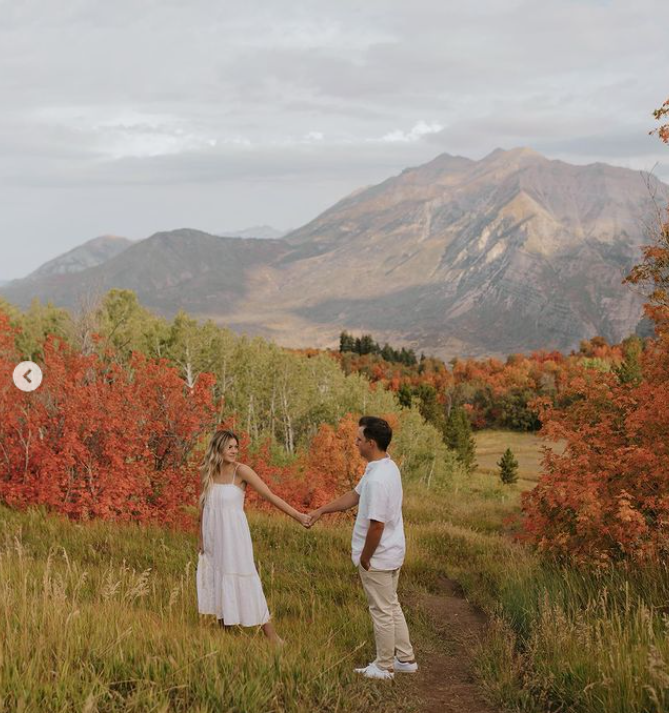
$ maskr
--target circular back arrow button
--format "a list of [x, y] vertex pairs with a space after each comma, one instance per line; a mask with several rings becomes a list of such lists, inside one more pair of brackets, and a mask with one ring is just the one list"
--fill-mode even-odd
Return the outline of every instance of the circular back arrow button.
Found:
[[17, 365], [13, 372], [13, 380], [16, 387], [22, 391], [27, 392], [33, 391], [39, 387], [42, 381], [43, 375], [40, 367], [36, 364], [28, 360]]

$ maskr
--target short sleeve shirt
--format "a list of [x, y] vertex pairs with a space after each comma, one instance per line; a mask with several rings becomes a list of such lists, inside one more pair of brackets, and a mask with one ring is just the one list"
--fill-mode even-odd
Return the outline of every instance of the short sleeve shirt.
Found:
[[360, 497], [358, 512], [352, 535], [352, 560], [356, 566], [360, 564], [360, 559], [371, 520], [375, 520], [384, 523], [384, 528], [380, 542], [370, 562], [372, 568], [384, 570], [394, 570], [402, 566], [405, 554], [405, 539], [402, 514], [402, 502], [403, 494], [401, 476], [398, 467], [389, 456], [379, 460], [370, 462], [355, 489]]

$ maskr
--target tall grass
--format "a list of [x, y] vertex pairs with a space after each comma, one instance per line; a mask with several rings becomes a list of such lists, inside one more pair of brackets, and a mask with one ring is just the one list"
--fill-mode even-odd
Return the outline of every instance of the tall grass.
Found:
[[[323, 519], [308, 533], [278, 514], [248, 513], [263, 584], [277, 628], [289, 644], [281, 654], [274, 653], [256, 630], [221, 631], [213, 620], [197, 615], [194, 578], [195, 538], [188, 534], [98, 522], [79, 526], [38, 510], [20, 514], [0, 507], [0, 711], [195, 711], [237, 711], [246, 713], [281, 711], [420, 711], [416, 693], [398, 681], [391, 686], [355, 679], [352, 668], [374, 657], [371, 625], [355, 569], [349, 561], [350, 521]], [[508, 518], [518, 513], [520, 494], [534, 479], [530, 468], [518, 486], [503, 486], [487, 468], [467, 477], [457, 474], [447, 487], [427, 489], [418, 483], [406, 487], [404, 512], [409, 550], [401, 579], [402, 593], [437, 592], [444, 572], [460, 582], [469, 598], [491, 613], [491, 626], [477, 653], [478, 672], [489, 697], [503, 709], [528, 712], [633, 713], [669, 711], [669, 572], [666, 567], [638, 570], [620, 568], [597, 574], [543, 562], [514, 540]], [[439, 645], [432, 623], [421, 610], [410, 608], [407, 613], [418, 655]], [[488, 458], [507, 447], [506, 434], [485, 434]]]
[[282, 518], [251, 513], [254, 536], [262, 564], [261, 575], [277, 627], [289, 644], [281, 654], [274, 652], [256, 629], [222, 631], [213, 619], [197, 615], [194, 580], [195, 540], [189, 535], [101, 523], [79, 526], [37, 511], [22, 514], [0, 510], [0, 711], [240, 711], [358, 711], [370, 706], [382, 711], [411, 709], [402, 698], [382, 687], [355, 679], [352, 668], [373, 658], [371, 628], [355, 570], [348, 559], [348, 532], [340, 527], [306, 533]]

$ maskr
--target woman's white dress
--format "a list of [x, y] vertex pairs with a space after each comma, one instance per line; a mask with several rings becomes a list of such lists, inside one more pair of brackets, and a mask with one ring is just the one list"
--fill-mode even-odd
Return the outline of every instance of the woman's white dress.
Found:
[[196, 577], [199, 613], [216, 615], [226, 625], [259, 626], [266, 623], [270, 617], [261, 582], [254, 563], [252, 542], [244, 507], [245, 493], [236, 483], [226, 484], [214, 483], [210, 489], [203, 508], [203, 536], [204, 552], [199, 555]]

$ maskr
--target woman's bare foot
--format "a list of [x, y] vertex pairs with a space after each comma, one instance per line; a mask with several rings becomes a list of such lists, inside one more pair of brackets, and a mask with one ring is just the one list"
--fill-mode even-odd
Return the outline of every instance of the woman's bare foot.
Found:
[[263, 632], [273, 646], [280, 648], [285, 645], [285, 641], [279, 637], [271, 622], [268, 622], [262, 626]]

